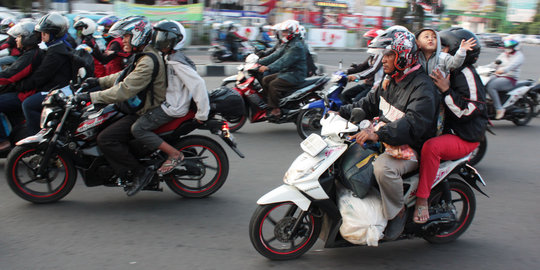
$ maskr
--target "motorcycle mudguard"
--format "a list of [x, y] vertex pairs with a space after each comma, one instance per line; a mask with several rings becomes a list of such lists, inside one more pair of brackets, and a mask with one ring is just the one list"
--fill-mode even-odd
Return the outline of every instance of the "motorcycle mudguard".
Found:
[[21, 140], [16, 143], [17, 146], [31, 144], [39, 144], [46, 141], [47, 140], [46, 138], [52, 130], [53, 129], [49, 128], [47, 129], [43, 129], [35, 135], [27, 137]]
[[465, 169], [459, 171], [459, 175], [472, 187], [482, 194], [489, 198], [489, 196], [484, 192], [480, 189], [476, 182], [480, 182], [483, 186], [486, 186], [485, 182], [475, 168], [474, 168], [468, 164], [462, 168], [464, 168]]
[[230, 76], [222, 80], [222, 86], [223, 86], [228, 83], [231, 82], [236, 82], [237, 78], [238, 75], [234, 75]]
[[260, 198], [257, 202], [258, 205], [266, 205], [275, 203], [284, 202], [290, 201], [297, 205], [298, 207], [304, 211], [308, 211], [310, 204], [311, 206], [311, 201], [300, 192], [299, 190], [292, 186], [284, 184], [267, 193]]

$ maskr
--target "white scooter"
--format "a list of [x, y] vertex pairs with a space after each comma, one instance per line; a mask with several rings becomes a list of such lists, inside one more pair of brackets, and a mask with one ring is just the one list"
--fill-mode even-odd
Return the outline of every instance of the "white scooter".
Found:
[[[253, 245], [260, 254], [272, 260], [283, 260], [297, 258], [309, 250], [319, 238], [324, 241], [326, 248], [334, 247], [353, 246], [350, 242], [346, 241], [339, 232], [343, 220], [337, 205], [336, 182], [344, 183], [343, 163], [348, 151], [356, 143], [347, 141], [346, 137], [359, 131], [359, 127], [336, 114], [329, 113], [321, 121], [321, 136], [313, 133], [300, 144], [304, 152], [297, 157], [285, 174], [284, 184], [261, 197], [257, 202], [258, 206], [250, 221], [250, 238]], [[404, 230], [397, 239], [421, 237], [432, 243], [445, 243], [457, 239], [471, 224], [476, 208], [475, 195], [471, 187], [486, 195], [478, 186], [476, 182], [486, 185], [475, 169], [466, 163], [469, 156], [458, 160], [443, 162], [438, 171], [429, 200], [430, 219], [424, 224], [417, 224], [412, 221], [418, 181], [418, 173], [414, 172], [403, 176], [407, 221]], [[353, 110], [353, 119], [359, 114]], [[370, 192], [376, 190], [375, 183]]]

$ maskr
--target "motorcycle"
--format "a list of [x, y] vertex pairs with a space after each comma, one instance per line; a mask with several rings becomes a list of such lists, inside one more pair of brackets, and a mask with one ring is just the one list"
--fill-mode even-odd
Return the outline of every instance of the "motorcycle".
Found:
[[245, 103], [245, 109], [243, 113], [240, 117], [230, 118], [224, 117], [230, 124], [230, 128], [231, 132], [237, 131], [246, 123], [248, 118], [253, 123], [266, 121], [279, 124], [289, 122], [295, 122], [301, 109], [305, 105], [321, 98], [316, 92], [324, 87], [330, 78], [327, 76], [316, 76], [305, 79], [305, 82], [292, 89], [290, 94], [280, 99], [279, 106], [281, 110], [282, 114], [279, 118], [268, 118], [267, 115], [268, 106], [265, 100], [266, 98], [262, 93], [262, 88], [261, 83], [262, 79], [262, 75], [257, 69], [261, 66], [257, 63], [258, 57], [254, 53], [246, 58], [246, 63], [239, 66], [235, 84], [233, 89], [241, 95]]
[[[118, 177], [97, 146], [96, 137], [103, 129], [124, 116], [113, 104], [108, 105], [82, 104], [75, 102], [69, 86], [49, 92], [44, 101], [40, 124], [42, 129], [36, 135], [28, 137], [18, 142], [7, 158], [6, 165], [6, 179], [13, 192], [21, 198], [34, 203], [50, 203], [60, 200], [70, 192], [75, 185], [78, 170], [87, 187], [101, 186], [129, 188], [133, 182]], [[160, 183], [165, 182], [172, 191], [181, 196], [191, 198], [200, 198], [209, 196], [219, 190], [226, 181], [229, 170], [229, 162], [226, 152], [220, 144], [207, 136], [187, 134], [196, 129], [208, 130], [217, 135], [243, 159], [243, 155], [237, 148], [233, 137], [229, 132], [227, 123], [214, 117], [215, 112], [211, 112], [208, 120], [203, 125], [193, 120], [195, 112], [191, 111], [184, 117], [176, 119], [153, 131], [182, 152], [185, 157], [183, 165], [178, 166], [169, 174], [162, 176], [155, 173], [151, 181], [143, 190], [162, 191]], [[130, 143], [130, 150], [142, 164], [156, 171], [168, 156], [159, 150], [147, 149], [134, 139]]]
[[[535, 102], [531, 97], [535, 91], [531, 90], [536, 86], [533, 80], [522, 80], [517, 82], [513, 88], [507, 91], [500, 91], [498, 92], [502, 105], [505, 110], [505, 113], [502, 119], [512, 121], [515, 125], [520, 126], [527, 125], [532, 118], [536, 113], [536, 106]], [[478, 67], [477, 71], [484, 85], [487, 85], [492, 75], [495, 74], [496, 69], [488, 65]], [[496, 111], [492, 101], [488, 94], [487, 98], [488, 116], [490, 120], [495, 120]]]
[[217, 63], [228, 61], [241, 61], [243, 62], [248, 55], [266, 49], [265, 45], [260, 43], [260, 41], [246, 41], [242, 42], [238, 42], [239, 44], [238, 55], [233, 55], [231, 51], [228, 47], [223, 44], [217, 43], [213, 43], [211, 48], [208, 50], [211, 54], [210, 56], [212, 62]]
[[[252, 216], [249, 226], [249, 232], [251, 243], [260, 254], [272, 260], [296, 259], [309, 250], [320, 237], [325, 243], [325, 248], [355, 246], [343, 238], [340, 232], [342, 217], [337, 205], [337, 181], [342, 182], [344, 177], [342, 170], [343, 156], [354, 143], [346, 140], [347, 135], [358, 132], [359, 127], [336, 114], [327, 114], [321, 121], [322, 126], [321, 135], [312, 134], [301, 143], [302, 153], [291, 165], [283, 177], [284, 184], [262, 196], [257, 202], [258, 206]], [[477, 181], [484, 185], [484, 180], [472, 166], [466, 164], [468, 156], [458, 160], [442, 162], [428, 200], [430, 217], [426, 224], [417, 224], [412, 221], [415, 204], [415, 194], [419, 180], [417, 171], [403, 176], [406, 223], [403, 231], [397, 240], [421, 237], [432, 243], [446, 243], [455, 240], [466, 231], [473, 219], [476, 209], [476, 198], [472, 188], [487, 196], [478, 186]]]

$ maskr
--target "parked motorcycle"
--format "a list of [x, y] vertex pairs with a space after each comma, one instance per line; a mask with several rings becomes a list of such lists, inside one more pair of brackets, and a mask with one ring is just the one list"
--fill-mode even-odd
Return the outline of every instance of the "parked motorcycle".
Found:
[[[535, 102], [531, 97], [535, 91], [531, 90], [535, 87], [534, 80], [522, 80], [517, 82], [513, 88], [505, 92], [501, 91], [498, 92], [502, 105], [505, 110], [505, 115], [501, 119], [512, 121], [515, 125], [520, 126], [527, 125], [530, 120], [536, 115], [536, 106]], [[488, 66], [481, 66], [477, 68], [478, 75], [479, 74], [484, 85], [487, 85], [491, 77], [495, 73], [496, 69]], [[489, 95], [487, 95], [488, 114], [489, 120], [495, 120], [496, 111], [493, 105], [493, 103]]]
[[[282, 260], [298, 258], [310, 249], [319, 237], [324, 241], [326, 248], [337, 247], [354, 246], [340, 235], [342, 216], [337, 206], [336, 183], [345, 181], [342, 165], [344, 155], [354, 143], [346, 140], [347, 135], [358, 132], [359, 127], [336, 114], [328, 114], [321, 121], [322, 126], [321, 135], [312, 134], [300, 144], [304, 152], [293, 162], [285, 174], [283, 185], [262, 196], [257, 202], [258, 206], [252, 216], [249, 226], [250, 239], [255, 249], [262, 255], [272, 260]], [[476, 209], [476, 197], [471, 187], [487, 196], [478, 186], [476, 182], [485, 183], [476, 170], [466, 163], [468, 156], [458, 160], [442, 162], [440, 167], [429, 198], [430, 219], [424, 224], [417, 224], [412, 221], [415, 203], [415, 194], [418, 183], [418, 172], [404, 175], [404, 197], [407, 219], [405, 227], [398, 239], [407, 239], [419, 236], [432, 243], [446, 243], [455, 240], [464, 233], [472, 222]]]
[[[103, 129], [124, 116], [114, 105], [97, 105], [93, 104], [86, 106], [75, 102], [68, 87], [51, 91], [43, 102], [44, 106], [41, 117], [41, 131], [18, 142], [7, 158], [6, 167], [6, 179], [13, 192], [23, 199], [35, 203], [50, 203], [60, 200], [71, 191], [76, 181], [78, 171], [88, 187], [101, 186], [129, 188], [133, 183], [117, 176], [97, 146], [96, 137]], [[219, 143], [209, 137], [200, 135], [187, 135], [195, 129], [205, 129], [217, 135], [241, 157], [245, 157], [237, 148], [233, 138], [228, 129], [227, 123], [214, 117], [216, 112], [211, 112], [209, 119], [203, 125], [193, 120], [195, 112], [191, 111], [184, 117], [176, 119], [154, 131], [167, 142], [181, 151], [185, 157], [185, 163], [175, 168], [171, 173], [161, 177], [156, 173], [149, 184], [143, 189], [154, 191], [163, 191], [159, 184], [164, 181], [172, 191], [184, 197], [199, 198], [209, 196], [221, 188], [227, 178], [229, 170], [229, 162], [226, 152]], [[143, 165], [157, 170], [167, 157], [164, 153], [146, 148], [134, 139], [130, 143], [131, 150]]]
[[280, 107], [282, 114], [279, 118], [267, 118], [267, 112], [269, 108], [266, 102], [266, 97], [262, 93], [262, 85], [261, 87], [262, 75], [258, 70], [260, 66], [257, 62], [258, 58], [255, 54], [251, 54], [246, 60], [245, 64], [239, 66], [239, 71], [236, 77], [236, 82], [234, 88], [243, 98], [245, 105], [245, 109], [242, 116], [233, 118], [224, 117], [230, 124], [231, 133], [238, 130], [246, 123], [248, 117], [251, 123], [267, 121], [273, 123], [278, 123], [295, 122], [301, 109], [305, 105], [321, 98], [315, 91], [322, 90], [330, 78], [327, 76], [315, 76], [306, 79], [304, 83], [292, 89], [290, 94], [280, 99], [279, 107]]

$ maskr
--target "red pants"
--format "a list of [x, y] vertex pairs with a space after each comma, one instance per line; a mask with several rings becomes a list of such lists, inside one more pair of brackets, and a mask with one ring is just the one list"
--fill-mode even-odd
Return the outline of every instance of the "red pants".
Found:
[[454, 160], [462, 158], [471, 152], [479, 146], [479, 142], [469, 142], [462, 139], [455, 135], [445, 134], [440, 136], [432, 138], [425, 142], [421, 151], [420, 174], [419, 182], [416, 196], [420, 198], [428, 198], [440, 164], [440, 160]]

